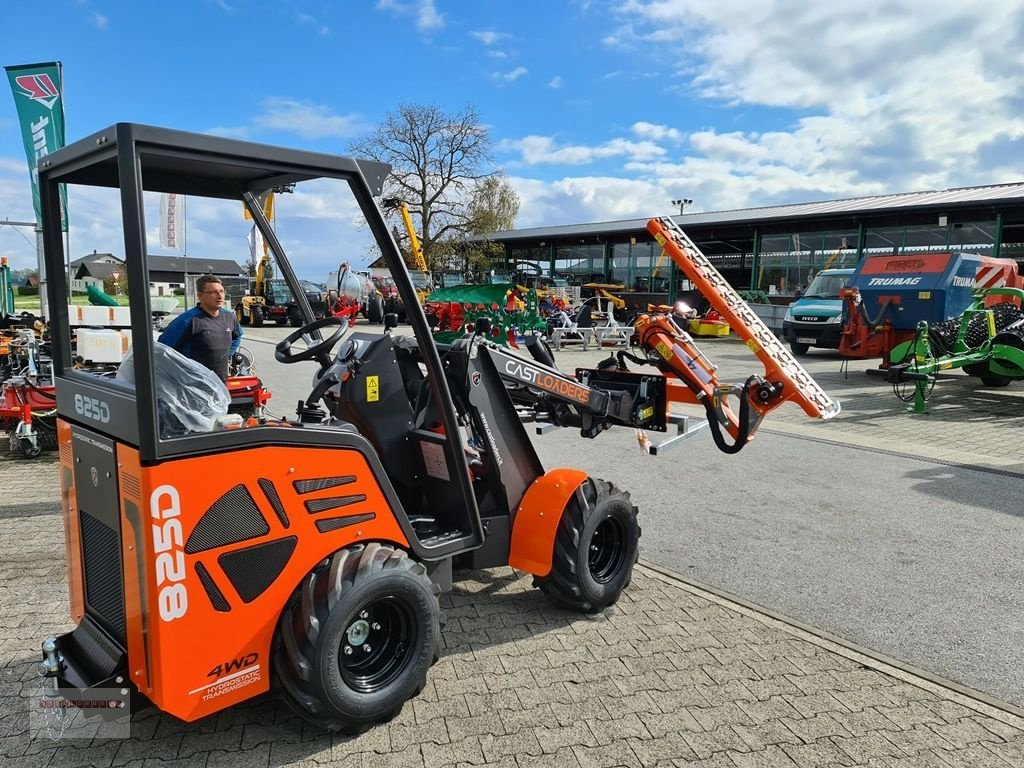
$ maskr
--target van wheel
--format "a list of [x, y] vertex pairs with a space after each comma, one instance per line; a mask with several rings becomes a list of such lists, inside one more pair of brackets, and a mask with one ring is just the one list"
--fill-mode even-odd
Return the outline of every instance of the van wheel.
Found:
[[794, 343], [796, 342], [790, 344], [793, 354], [799, 356], [803, 356], [808, 354], [809, 350], [809, 344]]
[[640, 531], [637, 519], [637, 510], [627, 494], [608, 482], [588, 478], [567, 503], [557, 530], [553, 552], [552, 570], [547, 576], [536, 578], [534, 583], [556, 604], [583, 613], [595, 613], [615, 603], [630, 582], [633, 568], [638, 558]]
[[375, 543], [351, 546], [334, 554], [306, 577], [281, 615], [274, 643], [275, 680], [290, 707], [303, 718], [330, 732], [358, 733], [396, 716], [406, 701], [422, 691], [428, 669], [437, 658], [440, 635], [440, 609], [434, 588], [423, 564], [408, 557], [406, 552], [392, 546]]

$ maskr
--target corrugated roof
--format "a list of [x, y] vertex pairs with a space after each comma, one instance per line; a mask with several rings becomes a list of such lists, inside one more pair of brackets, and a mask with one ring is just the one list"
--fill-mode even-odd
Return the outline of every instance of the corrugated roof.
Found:
[[243, 275], [244, 271], [234, 260], [224, 259], [211, 259], [193, 256], [188, 256], [187, 263], [184, 257], [148, 255], [147, 260], [150, 272], [157, 271], [180, 272], [184, 273], [187, 267], [188, 274], [213, 274], [221, 276], [234, 276]]
[[[677, 215], [672, 217], [682, 226], [756, 222], [803, 217], [819, 217], [855, 213], [880, 212], [894, 209], [951, 206], [955, 207], [988, 203], [1024, 202], [1024, 182], [1005, 184], [874, 196], [836, 200]], [[573, 237], [577, 235], [597, 235], [641, 231], [646, 230], [647, 221], [652, 217], [665, 214], [653, 213], [650, 218], [521, 229], [490, 233], [484, 237], [492, 241]]]

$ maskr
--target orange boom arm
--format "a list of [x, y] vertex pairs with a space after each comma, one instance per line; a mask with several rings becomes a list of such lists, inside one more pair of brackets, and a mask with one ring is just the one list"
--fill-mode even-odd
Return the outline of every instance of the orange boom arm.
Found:
[[[764, 365], [764, 377], [753, 377], [744, 385], [719, 386], [714, 374], [715, 368], [694, 345], [690, 336], [664, 315], [641, 315], [634, 324], [642, 346], [656, 351], [661, 358], [660, 367], [675, 374], [687, 387], [669, 387], [669, 399], [681, 402], [700, 402], [717, 416], [717, 421], [726, 427], [733, 439], [748, 439], [753, 430], [747, 427], [748, 421], [754, 428], [765, 414], [787, 401], [793, 401], [812, 417], [828, 420], [840, 412], [840, 405], [823, 390], [678, 226], [670, 218], [658, 218], [648, 221], [648, 230], [667, 253]], [[725, 402], [729, 394], [739, 395], [742, 414], [738, 416]]]

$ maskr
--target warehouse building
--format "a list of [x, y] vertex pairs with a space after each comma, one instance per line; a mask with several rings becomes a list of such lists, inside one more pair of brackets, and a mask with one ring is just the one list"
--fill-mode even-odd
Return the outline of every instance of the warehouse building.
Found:
[[[672, 216], [736, 289], [763, 292], [773, 303], [787, 303], [822, 268], [854, 265], [868, 253], [912, 253], [960, 250], [1024, 261], [1024, 182], [735, 210], [676, 215]], [[504, 246], [506, 270], [539, 269], [546, 276], [568, 278], [572, 284], [599, 283], [614, 285], [630, 306], [665, 302], [688, 288], [674, 264], [666, 258], [646, 230], [647, 218], [621, 221], [492, 232], [487, 238]]]

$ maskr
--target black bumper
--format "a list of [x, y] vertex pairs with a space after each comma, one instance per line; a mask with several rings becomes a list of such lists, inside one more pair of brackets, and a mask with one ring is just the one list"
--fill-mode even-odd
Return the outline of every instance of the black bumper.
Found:
[[833, 323], [796, 323], [788, 321], [783, 321], [783, 338], [788, 343], [802, 343], [810, 346], [834, 349], [838, 349], [840, 343], [842, 328], [841, 324]]

